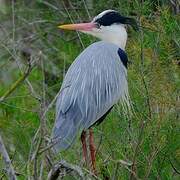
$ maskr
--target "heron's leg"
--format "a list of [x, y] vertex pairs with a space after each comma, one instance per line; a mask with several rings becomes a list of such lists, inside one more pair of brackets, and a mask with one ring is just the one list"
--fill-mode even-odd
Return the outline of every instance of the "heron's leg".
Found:
[[89, 130], [89, 146], [91, 159], [93, 172], [96, 174], [96, 165], [95, 158], [96, 152], [94, 143], [93, 132], [91, 128]]
[[86, 131], [82, 131], [81, 138], [82, 145], [83, 155], [84, 160], [86, 164], [87, 167], [88, 161], [87, 150], [86, 137]]

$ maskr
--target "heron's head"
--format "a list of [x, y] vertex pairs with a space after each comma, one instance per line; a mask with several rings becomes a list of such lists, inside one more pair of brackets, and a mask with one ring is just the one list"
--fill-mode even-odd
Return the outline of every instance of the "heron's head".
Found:
[[75, 30], [88, 34], [90, 34], [101, 39], [102, 40], [110, 42], [116, 44], [122, 48], [123, 49], [125, 49], [126, 42], [127, 38], [127, 34], [126, 27], [128, 25], [132, 26], [134, 30], [138, 30], [138, 26], [135, 20], [135, 19], [127, 17], [120, 15], [117, 11], [113, 10], [106, 10], [96, 16], [92, 21], [88, 23], [72, 24], [60, 25], [59, 28], [69, 30]]

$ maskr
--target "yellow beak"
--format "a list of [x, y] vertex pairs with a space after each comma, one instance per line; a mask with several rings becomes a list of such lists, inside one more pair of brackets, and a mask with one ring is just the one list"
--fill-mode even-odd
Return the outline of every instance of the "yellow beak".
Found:
[[94, 28], [96, 28], [96, 24], [91, 22], [90, 23], [86, 23], [74, 24], [67, 24], [58, 26], [58, 28], [66, 30], [70, 30], [85, 31], [90, 31]]

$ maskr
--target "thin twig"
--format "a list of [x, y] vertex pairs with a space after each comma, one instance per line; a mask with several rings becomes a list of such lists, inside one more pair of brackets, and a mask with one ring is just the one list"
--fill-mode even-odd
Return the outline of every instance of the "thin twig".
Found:
[[59, 11], [61, 10], [54, 5], [49, 2], [45, 1], [42, 1], [40, 2], [47, 6], [55, 10], [60, 12], [64, 17], [66, 15], [62, 12], [64, 11]]
[[12, 0], [11, 6], [12, 10], [12, 27], [13, 25], [12, 32], [12, 39], [14, 43], [15, 37], [15, 11], [14, 7], [15, 9], [15, 4], [14, 0]]
[[180, 174], [180, 170], [177, 169], [174, 165], [170, 159], [169, 157], [170, 166], [171, 165], [175, 173], [176, 172], [179, 176]]
[[83, 0], [83, 3], [86, 11], [89, 18], [90, 21], [92, 18], [89, 11], [86, 3], [85, 0]]
[[37, 137], [40, 131], [40, 127], [39, 127], [35, 134], [31, 143], [31, 145], [30, 149], [29, 154], [27, 165], [27, 176], [28, 180], [31, 180], [31, 171], [30, 173], [31, 169], [31, 165], [33, 154], [33, 148], [37, 143], [36, 144], [37, 138]]
[[[42, 96], [42, 101], [40, 105], [40, 111], [39, 115], [40, 121], [40, 136], [42, 143], [41, 141], [41, 146], [44, 147], [45, 147], [45, 141], [44, 137], [46, 136], [46, 120], [45, 116], [42, 115], [44, 111], [46, 108], [46, 91], [45, 76], [44, 61], [43, 57], [42, 59], [41, 57], [41, 67], [43, 79], [42, 84], [42, 91], [43, 89]], [[41, 159], [41, 164], [40, 175], [39, 179], [41, 179], [42, 175], [43, 172], [42, 172], [44, 168], [45, 156], [43, 155]], [[40, 149], [40, 146], [37, 152], [38, 153], [39, 153]], [[37, 154], [38, 157], [39, 154]]]
[[4, 161], [6, 168], [7, 173], [9, 177], [9, 180], [15, 180], [17, 179], [15, 173], [14, 169], [11, 162], [10, 158], [3, 142], [3, 140], [0, 134], [0, 153], [1, 153], [4, 160]]
[[1, 98], [0, 96], [0, 103], [6, 99], [19, 85], [21, 85], [22, 82], [28, 77], [34, 66], [33, 67], [30, 63], [27, 69], [23, 75], [15, 82], [11, 85], [10, 89], [7, 90]]
[[148, 180], [149, 178], [150, 173], [152, 168], [153, 162], [153, 161], [160, 150], [160, 148], [159, 147], [161, 146], [159, 145], [160, 146], [156, 148], [154, 152], [153, 151], [151, 157], [148, 162], [148, 166], [147, 171], [144, 177], [144, 180]]
[[[72, 23], [74, 23], [74, 22], [69, 12], [64, 3], [63, 1], [63, 5], [66, 11], [66, 12], [68, 15]], [[81, 38], [79, 32], [77, 32], [78, 37], [81, 44], [83, 48], [84, 50], [85, 48], [84, 43], [83, 43]]]
[[141, 145], [143, 132], [144, 132], [145, 123], [146, 122], [142, 120], [141, 122], [140, 131], [137, 144], [135, 148], [135, 150], [132, 163], [131, 171], [134, 172], [133, 174], [132, 172], [130, 178], [131, 180], [135, 178], [136, 179], [137, 179], [134, 175], [135, 171], [136, 167], [136, 160], [138, 153], [140, 145]]
[[[148, 108], [149, 117], [151, 120], [152, 115], [150, 101], [150, 97], [149, 92], [146, 81], [145, 80], [144, 73], [143, 68], [144, 70], [144, 49], [143, 51], [144, 47], [144, 33], [142, 29], [141, 29], [140, 33], [141, 47], [141, 53], [140, 55], [141, 59], [140, 57], [141, 61], [141, 67], [140, 69], [142, 81], [146, 92], [146, 101]], [[141, 24], [141, 19], [140, 21], [140, 26]]]

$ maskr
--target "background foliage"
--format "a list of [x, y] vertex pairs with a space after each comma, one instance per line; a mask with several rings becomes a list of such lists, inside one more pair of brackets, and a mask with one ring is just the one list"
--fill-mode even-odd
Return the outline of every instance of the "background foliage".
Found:
[[[121, 14], [135, 17], [141, 26], [141, 31], [135, 32], [129, 28], [129, 37], [127, 47], [127, 51], [130, 62], [128, 72], [129, 90], [133, 105], [133, 115], [128, 115], [123, 113], [121, 106], [117, 105], [102, 124], [94, 128], [97, 150], [97, 160], [98, 178], [90, 175], [82, 160], [81, 146], [79, 139], [71, 149], [51, 158], [53, 164], [62, 159], [70, 163], [78, 165], [86, 175], [86, 178], [109, 179], [178, 179], [180, 171], [179, 114], [179, 38], [179, 2], [175, 0], [147, 0], [143, 1], [133, 0], [102, 0], [97, 2], [92, 0], [67, 1], [59, 0], [46, 1], [40, 0], [33, 1], [19, 0], [15, 1], [0, 1], [0, 97], [2, 97], [23, 74], [31, 63], [35, 64], [28, 76], [20, 85], [0, 103], [0, 131], [16, 172], [20, 174], [17, 179], [35, 178], [46, 179], [51, 166], [47, 162], [46, 153], [37, 154], [47, 145], [47, 141], [50, 136], [54, 120], [55, 108], [49, 106], [58, 92], [65, 73], [70, 65], [81, 51], [97, 39], [73, 32], [63, 32], [57, 29], [57, 25], [69, 22], [78, 22], [87, 21], [97, 14], [106, 9], [117, 9]], [[6, 179], [3, 161], [0, 155], [0, 179]], [[65, 179], [76, 179], [77, 175], [66, 175]], [[35, 160], [30, 156], [38, 149]], [[38, 176], [34, 169], [36, 163]], [[42, 114], [47, 111], [46, 116]]]

